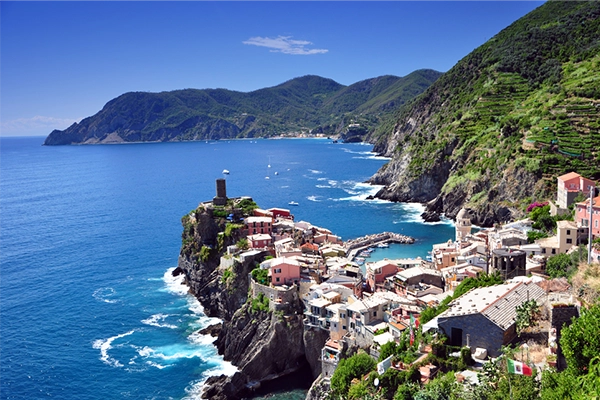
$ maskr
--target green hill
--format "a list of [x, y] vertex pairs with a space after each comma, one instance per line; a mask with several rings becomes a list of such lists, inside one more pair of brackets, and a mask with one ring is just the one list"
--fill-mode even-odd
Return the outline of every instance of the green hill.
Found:
[[394, 158], [372, 178], [372, 182], [387, 185], [377, 196], [391, 200], [428, 202], [428, 212], [453, 216], [464, 206], [473, 208], [478, 224], [488, 225], [520, 216], [523, 204], [534, 198], [552, 197], [557, 175], [574, 170], [592, 179], [600, 179], [600, 2], [548, 2], [508, 27], [464, 58], [400, 112], [398, 117], [381, 125], [370, 138], [377, 142], [376, 150]]
[[290, 80], [277, 86], [245, 93], [221, 89], [189, 89], [158, 93], [134, 92], [124, 94], [108, 102], [101, 111], [62, 131], [55, 130], [46, 138], [45, 145], [109, 143], [148, 141], [172, 141], [251, 137], [264, 137], [301, 132], [321, 133], [331, 135], [345, 133], [350, 124], [361, 125], [360, 139], [374, 128], [380, 120], [423, 91], [440, 76], [439, 72], [428, 70], [420, 70], [403, 77], [388, 76], [366, 80], [346, 87], [332, 80], [316, 76], [306, 76]]

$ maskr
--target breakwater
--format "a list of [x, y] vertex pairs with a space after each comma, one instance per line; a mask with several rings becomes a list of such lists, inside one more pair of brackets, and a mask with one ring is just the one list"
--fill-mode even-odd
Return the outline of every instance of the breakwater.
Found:
[[381, 233], [369, 235], [346, 241], [344, 245], [349, 259], [353, 259], [359, 252], [369, 247], [376, 246], [380, 244], [398, 243], [401, 244], [413, 244], [416, 240], [409, 236], [391, 232], [385, 232]]

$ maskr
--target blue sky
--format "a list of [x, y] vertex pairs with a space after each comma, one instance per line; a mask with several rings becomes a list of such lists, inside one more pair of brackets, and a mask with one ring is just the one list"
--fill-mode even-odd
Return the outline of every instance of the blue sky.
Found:
[[136, 2], [2, 2], [0, 6], [1, 26], [0, 94], [1, 98], [1, 136], [47, 135], [54, 129], [64, 129], [74, 122], [96, 113], [110, 100], [128, 91], [166, 91], [185, 88], [223, 88], [245, 92], [277, 85], [295, 77], [312, 74], [332, 79], [344, 85], [387, 74], [404, 76], [417, 69], [430, 68], [445, 72], [467, 54], [516, 20], [543, 3], [535, 1], [488, 1], [446, 2], [442, 1], [330, 2]]

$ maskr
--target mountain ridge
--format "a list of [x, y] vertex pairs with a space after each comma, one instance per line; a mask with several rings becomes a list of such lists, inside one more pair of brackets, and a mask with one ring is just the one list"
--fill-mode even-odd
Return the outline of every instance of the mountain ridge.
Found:
[[267, 137], [297, 132], [311, 132], [332, 135], [342, 134], [350, 123], [359, 123], [363, 128], [362, 136], [373, 129], [381, 120], [430, 85], [441, 73], [431, 70], [418, 70], [402, 78], [390, 75], [364, 80], [349, 86], [342, 85], [331, 79], [312, 75], [307, 75], [289, 80], [278, 85], [249, 92], [240, 92], [223, 89], [184, 89], [157, 93], [145, 92], [127, 92], [111, 100], [95, 115], [88, 117], [64, 130], [55, 130], [46, 138], [45, 145], [113, 143], [126, 142], [201, 140], [246, 137]]

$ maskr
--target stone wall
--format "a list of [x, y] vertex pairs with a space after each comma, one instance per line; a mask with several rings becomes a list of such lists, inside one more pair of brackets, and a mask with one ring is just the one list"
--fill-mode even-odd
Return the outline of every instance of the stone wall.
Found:
[[298, 304], [299, 300], [298, 287], [294, 284], [288, 289], [270, 287], [256, 282], [252, 278], [250, 273], [247, 279], [249, 279], [252, 297], [256, 297], [261, 293], [269, 299], [269, 308], [273, 311], [278, 311], [289, 312]]
[[[443, 331], [450, 340], [448, 344], [466, 346], [467, 344], [467, 335], [469, 335], [469, 344], [471, 348], [486, 348], [490, 357], [498, 357], [501, 353], [501, 347], [504, 343], [505, 338], [504, 333], [499, 327], [482, 315], [478, 313], [477, 314], [465, 315], [447, 318], [441, 317], [438, 320], [438, 326]], [[452, 328], [458, 329], [462, 329], [462, 336], [459, 343], [457, 338], [452, 338]]]
[[560, 306], [551, 308], [551, 326], [556, 329], [557, 345], [558, 343], [557, 352], [557, 370], [562, 371], [567, 367], [565, 359], [560, 346], [561, 330], [562, 328], [571, 324], [571, 319], [579, 317], [579, 308], [574, 305], [562, 305]]

